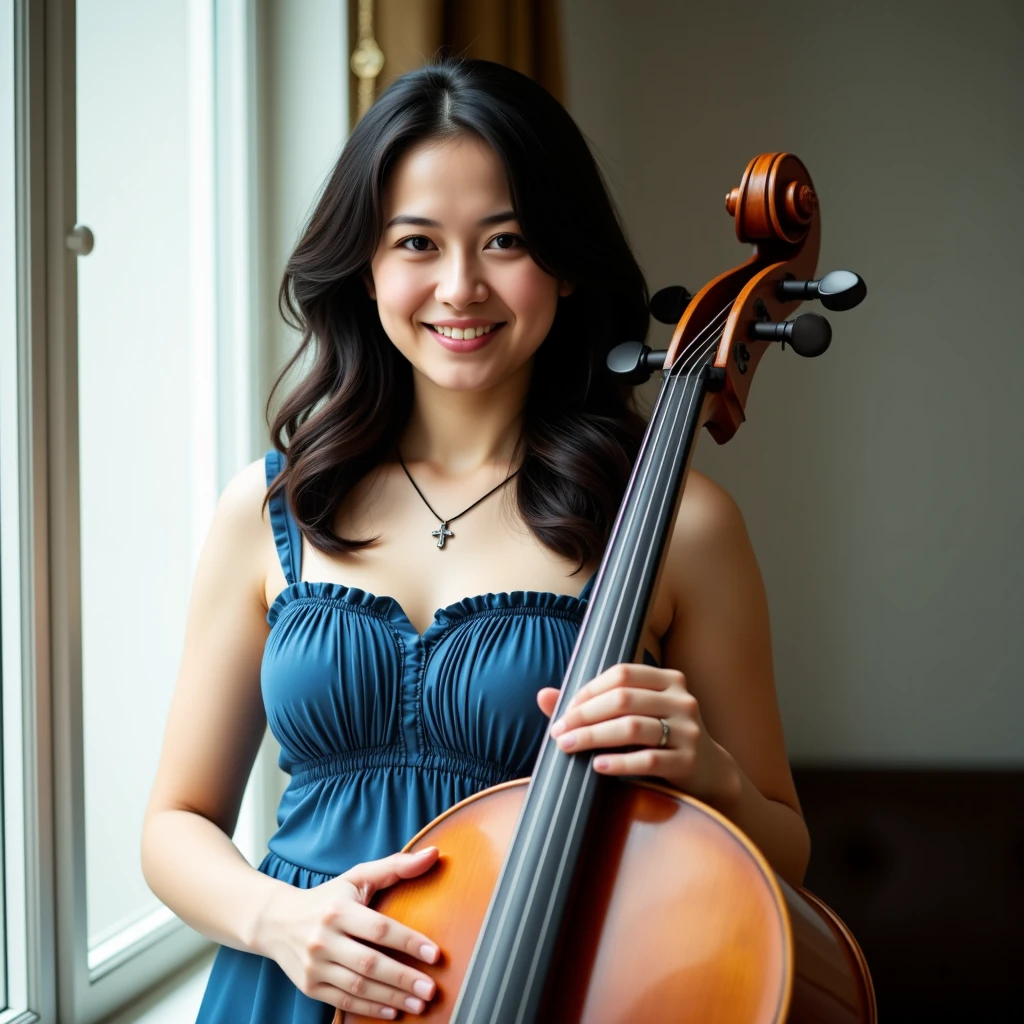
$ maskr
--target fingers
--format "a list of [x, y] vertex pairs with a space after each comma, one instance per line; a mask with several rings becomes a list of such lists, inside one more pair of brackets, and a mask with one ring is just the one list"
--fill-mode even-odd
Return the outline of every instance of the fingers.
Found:
[[[426, 936], [383, 914], [355, 902], [344, 907], [340, 914], [339, 924], [344, 932], [353, 938], [366, 940], [377, 945], [401, 951], [416, 959], [430, 963], [435, 962], [439, 955], [438, 947]], [[388, 961], [397, 967], [402, 966], [393, 961]], [[425, 975], [417, 975], [430, 981]], [[403, 971], [409, 970], [401, 967]]]
[[307, 992], [350, 1012], [393, 1019], [396, 1011], [422, 1013], [427, 1001], [436, 994], [436, 984], [429, 976], [413, 967], [400, 963], [381, 950], [363, 944], [362, 940], [401, 951], [416, 959], [434, 962], [440, 957], [437, 946], [420, 933], [357, 902], [351, 901], [328, 913], [323, 923], [336, 934], [328, 936], [311, 949], [311, 957], [306, 969], [311, 973]]
[[320, 965], [319, 975], [321, 982], [337, 989], [352, 1001], [377, 1007], [372, 1015], [387, 1016], [378, 1012], [383, 1006], [414, 1013], [422, 1013], [428, 1000], [436, 994], [436, 985], [431, 979], [418, 971], [398, 963], [379, 951], [346, 937], [335, 954], [337, 961]]
[[688, 694], [670, 695], [657, 691], [628, 688], [618, 688], [598, 695], [582, 703], [572, 705], [552, 727], [552, 734], [557, 736], [582, 726], [589, 725], [627, 715], [646, 716], [657, 719], [680, 715], [688, 718], [688, 704], [697, 704]]
[[428, 847], [415, 853], [397, 853], [385, 858], [363, 864], [356, 865], [341, 876], [355, 886], [363, 903], [368, 903], [377, 890], [394, 885], [400, 880], [415, 877], [425, 872], [436, 862], [439, 852], [436, 847]]
[[[608, 700], [613, 701], [624, 699], [617, 695], [638, 690], [654, 693], [670, 692], [681, 700], [684, 707], [689, 700], [696, 704], [686, 689], [685, 676], [680, 672], [670, 669], [662, 669], [646, 665], [622, 663], [612, 666], [581, 688], [567, 705], [561, 720], [566, 720], [575, 708], [590, 704], [598, 697], [609, 695]], [[653, 714], [657, 717], [666, 717], [665, 702], [656, 700], [634, 707], [624, 704], [617, 705], [617, 713], [622, 714], [632, 710], [639, 714]], [[553, 716], [561, 690], [545, 687], [537, 692], [538, 707], [549, 717]], [[571, 728], [586, 720], [580, 719], [567, 724], [566, 728]], [[609, 706], [606, 702], [598, 706], [603, 709]], [[602, 712], [601, 718], [611, 716]]]
[[571, 706], [575, 706], [598, 695], [618, 688], [627, 687], [660, 691], [671, 690], [686, 691], [685, 675], [673, 669], [664, 669], [646, 665], [620, 663], [609, 668], [597, 676], [578, 691], [571, 702]]
[[354, 995], [346, 989], [327, 982], [319, 982], [309, 988], [308, 993], [311, 997], [345, 1012], [370, 1017], [394, 1020], [400, 1010], [417, 1013], [423, 1010], [413, 1010], [411, 1006], [399, 1005], [371, 1001]]
[[664, 732], [659, 718], [643, 715], [626, 715], [612, 718], [594, 725], [581, 727], [559, 734], [556, 739], [561, 750], [574, 752], [592, 749], [639, 745], [657, 747]]
[[660, 750], [648, 747], [640, 750], [618, 754], [602, 754], [594, 759], [593, 768], [601, 774], [634, 776], [641, 775], [669, 778], [679, 770], [678, 762], [682, 757], [692, 770], [693, 760], [692, 754], [683, 754], [679, 751]]
[[543, 713], [550, 718], [554, 712], [559, 696], [560, 691], [556, 688], [546, 687], [538, 691], [537, 696], [537, 703]]

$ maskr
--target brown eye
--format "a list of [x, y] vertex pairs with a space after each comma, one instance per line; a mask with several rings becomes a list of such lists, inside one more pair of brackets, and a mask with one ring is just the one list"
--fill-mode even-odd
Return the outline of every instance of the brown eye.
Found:
[[[428, 251], [428, 247], [433, 244], [427, 236], [418, 235], [407, 238], [398, 243], [400, 247], [406, 248], [408, 251], [423, 252]], [[410, 249], [410, 242], [412, 244]]]
[[492, 242], [499, 251], [510, 251], [520, 247], [524, 244], [523, 239], [519, 236], [513, 233], [503, 233], [493, 237]]

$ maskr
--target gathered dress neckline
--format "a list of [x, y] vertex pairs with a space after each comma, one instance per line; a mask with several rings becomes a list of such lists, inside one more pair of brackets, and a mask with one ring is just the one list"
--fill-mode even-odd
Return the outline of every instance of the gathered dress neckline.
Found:
[[278, 594], [268, 609], [267, 620], [272, 629], [286, 607], [296, 601], [306, 601], [318, 598], [334, 602], [339, 601], [388, 620], [404, 633], [424, 641], [456, 621], [481, 613], [522, 608], [536, 609], [540, 608], [570, 610], [587, 601], [597, 575], [595, 570], [577, 595], [547, 591], [523, 590], [492, 592], [466, 597], [436, 609], [426, 629], [421, 633], [416, 627], [400, 602], [394, 597], [376, 594], [360, 588], [327, 581], [299, 581], [287, 584]]

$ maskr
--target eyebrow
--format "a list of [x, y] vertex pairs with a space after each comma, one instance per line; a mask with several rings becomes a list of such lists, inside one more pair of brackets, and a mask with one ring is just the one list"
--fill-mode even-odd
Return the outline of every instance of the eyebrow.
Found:
[[[385, 231], [396, 225], [410, 225], [434, 228], [443, 228], [440, 223], [431, 219], [409, 215], [399, 215], [391, 219], [386, 226]], [[484, 227], [496, 225], [517, 219], [513, 210], [507, 210], [486, 217], [478, 221], [477, 227]]]

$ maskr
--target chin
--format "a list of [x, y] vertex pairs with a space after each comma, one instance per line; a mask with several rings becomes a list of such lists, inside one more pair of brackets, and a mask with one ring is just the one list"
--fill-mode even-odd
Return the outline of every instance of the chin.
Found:
[[420, 373], [438, 387], [446, 390], [462, 392], [480, 392], [489, 390], [500, 385], [503, 379], [502, 375], [496, 374], [492, 368], [479, 367], [481, 368], [460, 367], [443, 369], [434, 367], [429, 369], [417, 368]]

